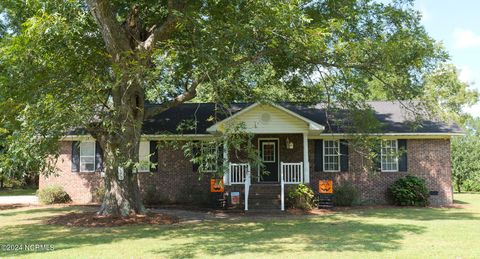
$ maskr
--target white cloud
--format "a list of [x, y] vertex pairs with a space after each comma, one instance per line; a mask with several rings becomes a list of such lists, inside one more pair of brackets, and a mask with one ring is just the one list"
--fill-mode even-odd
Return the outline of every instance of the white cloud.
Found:
[[468, 66], [461, 66], [459, 69], [459, 79], [463, 82], [468, 83], [472, 83], [474, 80], [474, 73], [472, 69]]
[[480, 35], [479, 35], [472, 31], [460, 28], [456, 28], [453, 33], [454, 40], [454, 44], [456, 48], [461, 48], [459, 49], [466, 48], [471, 48], [480, 47]]

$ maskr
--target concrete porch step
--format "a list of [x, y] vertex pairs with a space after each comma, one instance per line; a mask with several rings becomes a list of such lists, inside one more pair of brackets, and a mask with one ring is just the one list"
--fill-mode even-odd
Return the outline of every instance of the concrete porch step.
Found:
[[280, 199], [280, 194], [278, 193], [254, 193], [250, 192], [249, 194], [249, 198], [256, 198], [273, 199]]
[[249, 206], [270, 206], [268, 205], [280, 206], [281, 202], [280, 200], [274, 199], [270, 200], [260, 199], [250, 199], [249, 202]]

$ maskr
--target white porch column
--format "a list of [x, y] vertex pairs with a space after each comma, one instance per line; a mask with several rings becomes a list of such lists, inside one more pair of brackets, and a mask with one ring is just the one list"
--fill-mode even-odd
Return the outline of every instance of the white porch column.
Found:
[[230, 185], [229, 172], [230, 168], [228, 158], [228, 145], [226, 141], [223, 144], [223, 165], [224, 173], [223, 180], [225, 185]]
[[309, 165], [309, 161], [308, 142], [308, 134], [309, 133], [305, 132], [303, 134], [303, 155], [304, 159], [303, 163], [304, 167], [304, 183], [308, 183], [310, 182]]

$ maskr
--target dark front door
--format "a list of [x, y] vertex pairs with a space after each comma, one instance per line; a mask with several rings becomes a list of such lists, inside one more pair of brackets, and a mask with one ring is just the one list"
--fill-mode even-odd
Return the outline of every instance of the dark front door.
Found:
[[278, 156], [279, 158], [278, 149], [278, 140], [260, 140], [259, 142], [260, 156], [263, 163], [265, 167], [260, 169], [260, 181], [265, 182], [278, 182], [279, 177], [278, 174], [279, 165]]

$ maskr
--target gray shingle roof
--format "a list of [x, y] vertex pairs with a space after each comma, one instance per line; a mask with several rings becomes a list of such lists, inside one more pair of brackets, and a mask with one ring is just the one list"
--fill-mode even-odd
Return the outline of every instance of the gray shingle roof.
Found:
[[[219, 121], [227, 117], [225, 113], [234, 114], [251, 105], [253, 103], [242, 103], [232, 104], [225, 112], [220, 109], [216, 109], [216, 105], [212, 103], [186, 103], [178, 106], [145, 121], [143, 128], [143, 134], [208, 134], [207, 128], [213, 125], [215, 121]], [[409, 110], [408, 103], [406, 108], [399, 102], [377, 101], [367, 103], [371, 106], [372, 115], [379, 121], [381, 126], [375, 133], [459, 133], [463, 132], [457, 124], [430, 119], [428, 119], [424, 116], [419, 120], [415, 120], [415, 116]], [[310, 105], [298, 103], [281, 103], [280, 105], [300, 115], [317, 123], [325, 126], [325, 132], [334, 133], [347, 133], [351, 132], [349, 125], [352, 125], [351, 120], [350, 111], [343, 109], [339, 109], [328, 112], [329, 116], [327, 121], [327, 113], [324, 105], [320, 104], [314, 105]], [[147, 110], [155, 105], [147, 105]], [[187, 128], [179, 131], [182, 126]], [[192, 127], [196, 122], [196, 127]]]

